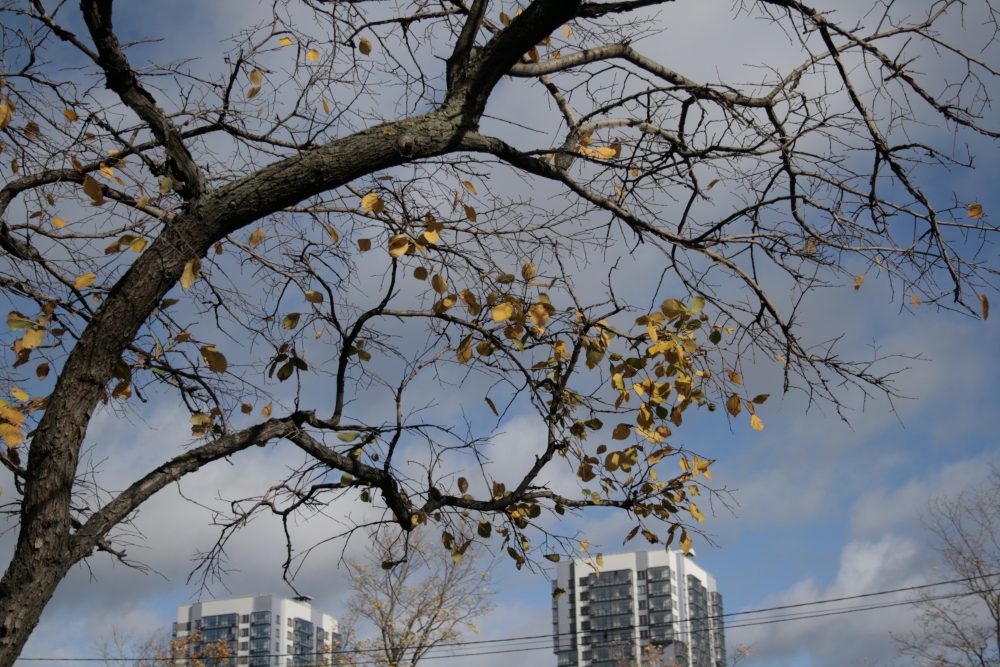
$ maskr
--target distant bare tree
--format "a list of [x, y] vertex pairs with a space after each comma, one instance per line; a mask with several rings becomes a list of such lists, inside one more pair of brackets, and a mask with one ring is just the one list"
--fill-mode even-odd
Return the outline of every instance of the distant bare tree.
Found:
[[[364, 652], [366, 662], [397, 667], [414, 666], [435, 646], [459, 640], [468, 631], [479, 632], [473, 621], [494, 609], [490, 600], [489, 575], [478, 561], [477, 547], [471, 542], [465, 542], [450, 554], [426, 546], [412, 535], [407, 545], [402, 538], [394, 540], [384, 533], [375, 538], [369, 550], [369, 560], [350, 562], [349, 571], [354, 592], [347, 611], [348, 626], [344, 631], [346, 648]], [[358, 629], [354, 624], [355, 619], [362, 619], [372, 624], [379, 633], [374, 639], [354, 639]]]
[[993, 467], [989, 479], [981, 485], [967, 489], [954, 498], [939, 498], [931, 504], [927, 526], [935, 540], [948, 576], [964, 580], [958, 587], [959, 596], [936, 599], [941, 595], [927, 594], [919, 606], [921, 611], [916, 631], [895, 638], [901, 654], [912, 657], [915, 664], [930, 667], [1000, 667], [1000, 469]]
[[138, 638], [114, 629], [111, 638], [103, 643], [100, 649], [106, 667], [175, 667], [183, 659], [185, 667], [228, 667], [235, 659], [230, 645], [224, 639], [203, 643], [199, 633], [176, 639], [169, 639], [155, 634], [144, 638]]

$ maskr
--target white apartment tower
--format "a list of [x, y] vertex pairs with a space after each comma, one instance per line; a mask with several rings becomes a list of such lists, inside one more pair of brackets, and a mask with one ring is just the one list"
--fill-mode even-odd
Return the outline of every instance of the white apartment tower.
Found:
[[[204, 644], [222, 639], [228, 642], [230, 658], [212, 667], [312, 667], [329, 663], [329, 656], [324, 656], [339, 640], [337, 621], [331, 616], [313, 609], [309, 597], [288, 599], [270, 595], [260, 595], [206, 601], [178, 607], [177, 618], [173, 631], [174, 638], [179, 639], [199, 633], [199, 642]], [[178, 665], [183, 665], [186, 661], [178, 659]]]
[[618, 667], [622, 665], [680, 667], [725, 667], [722, 597], [717, 590], [715, 579], [690, 558], [676, 551], [660, 550], [604, 555], [602, 567], [597, 569], [595, 559], [589, 558], [560, 563], [552, 591], [565, 590], [552, 602], [554, 647], [559, 667]]

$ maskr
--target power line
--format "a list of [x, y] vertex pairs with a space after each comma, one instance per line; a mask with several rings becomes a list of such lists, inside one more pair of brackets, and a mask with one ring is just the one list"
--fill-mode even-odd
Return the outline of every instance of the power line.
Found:
[[[698, 621], [708, 621], [780, 611], [916, 591], [996, 577], [1000, 577], [1000, 572], [986, 575], [948, 580], [798, 603], [774, 606], [721, 614], [670, 620], [669, 625], [680, 626]], [[722, 624], [724, 629], [733, 629], [846, 614], [914, 604], [927, 600], [936, 600], [967, 596], [981, 592], [973, 590], [927, 598], [888, 602], [871, 605], [776, 616], [726, 623]], [[425, 655], [424, 659], [476, 656], [510, 652], [533, 651], [551, 647], [549, 642], [557, 638], [582, 634], [579, 630], [569, 632], [450, 642], [435, 645], [432, 650], [486, 645], [540, 642], [544, 644], [534, 648], [518, 648], [495, 651], [479, 651], [469, 654]], [[50, 661], [55, 662], [124, 662], [150, 660], [151, 656], [114, 658], [96, 657], [20, 657], [15, 660], [26, 662]], [[339, 649], [306, 653], [256, 653], [255, 657], [274, 657], [333, 656], [354, 655], [383, 652], [378, 648], [362, 649]], [[708, 632], [711, 628], [689, 629], [689, 633]], [[635, 625], [608, 630], [635, 630]], [[369, 662], [356, 664], [376, 664]]]

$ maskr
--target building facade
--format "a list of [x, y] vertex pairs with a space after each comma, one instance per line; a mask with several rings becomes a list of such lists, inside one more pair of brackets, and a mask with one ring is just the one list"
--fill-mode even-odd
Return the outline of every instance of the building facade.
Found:
[[[205, 601], [179, 607], [172, 634], [176, 640], [199, 634], [194, 650], [211, 642], [222, 640], [228, 644], [230, 657], [214, 667], [311, 667], [330, 663], [329, 651], [339, 644], [338, 623], [334, 618], [313, 608], [308, 597], [290, 599], [269, 595], [260, 595]], [[177, 660], [178, 665], [184, 665], [185, 660]]]
[[553, 589], [552, 607], [554, 647], [559, 667], [724, 667], [726, 661], [722, 601], [714, 578], [691, 559], [676, 551], [656, 550], [603, 556], [603, 566], [598, 568], [594, 559], [589, 558], [560, 563]]

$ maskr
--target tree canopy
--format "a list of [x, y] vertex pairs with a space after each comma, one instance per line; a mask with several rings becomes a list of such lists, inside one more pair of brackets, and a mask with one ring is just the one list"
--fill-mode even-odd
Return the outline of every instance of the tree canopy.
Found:
[[[548, 517], [602, 507], [629, 517], [625, 537], [690, 546], [703, 517], [696, 498], [711, 477], [712, 452], [687, 450], [672, 434], [694, 410], [715, 410], [762, 431], [768, 388], [746, 389], [743, 366], [764, 363], [782, 368], [783, 388], [839, 408], [844, 391], [894, 395], [891, 367], [839, 355], [836, 331], [819, 340], [804, 336], [798, 314], [834, 285], [862, 292], [866, 279], [888, 282], [901, 308], [948, 307], [986, 318], [997, 269], [989, 246], [997, 229], [979, 201], [957, 198], [940, 176], [972, 166], [966, 142], [992, 146], [1000, 130], [986, 119], [996, 79], [996, 11], [988, 1], [939, 0], [918, 8], [894, 2], [826, 11], [796, 0], [739, 2], [731, 20], [769, 23], [783, 55], [733, 76], [723, 63], [691, 63], [662, 37], [691, 7], [663, 0], [490, 2], [486, 0], [363, 2], [289, 0], [224, 6], [233, 15], [232, 41], [204, 54], [185, 44], [156, 42], [158, 25], [114, 20], [112, 0], [3, 0], [0, 105], [4, 184], [0, 192], [0, 284], [9, 307], [0, 430], [19, 540], [0, 585], [0, 666], [11, 665], [67, 569], [98, 550], [128, 560], [109, 534], [163, 486], [256, 445], [287, 448], [308, 460], [256, 498], [237, 500], [203, 566], [211, 572], [230, 535], [260, 511], [291, 519], [346, 495], [405, 532], [426, 525], [454, 555], [485, 539], [520, 565], [588, 547]], [[184, 406], [191, 419], [191, 443], [121, 489], [102, 489], [82, 448], [95, 410], [134, 416], [162, 401]], [[533, 412], [546, 438], [509, 479], [491, 476], [483, 449], [507, 416]], [[568, 490], [548, 483], [553, 466], [569, 466], [580, 484]]]

